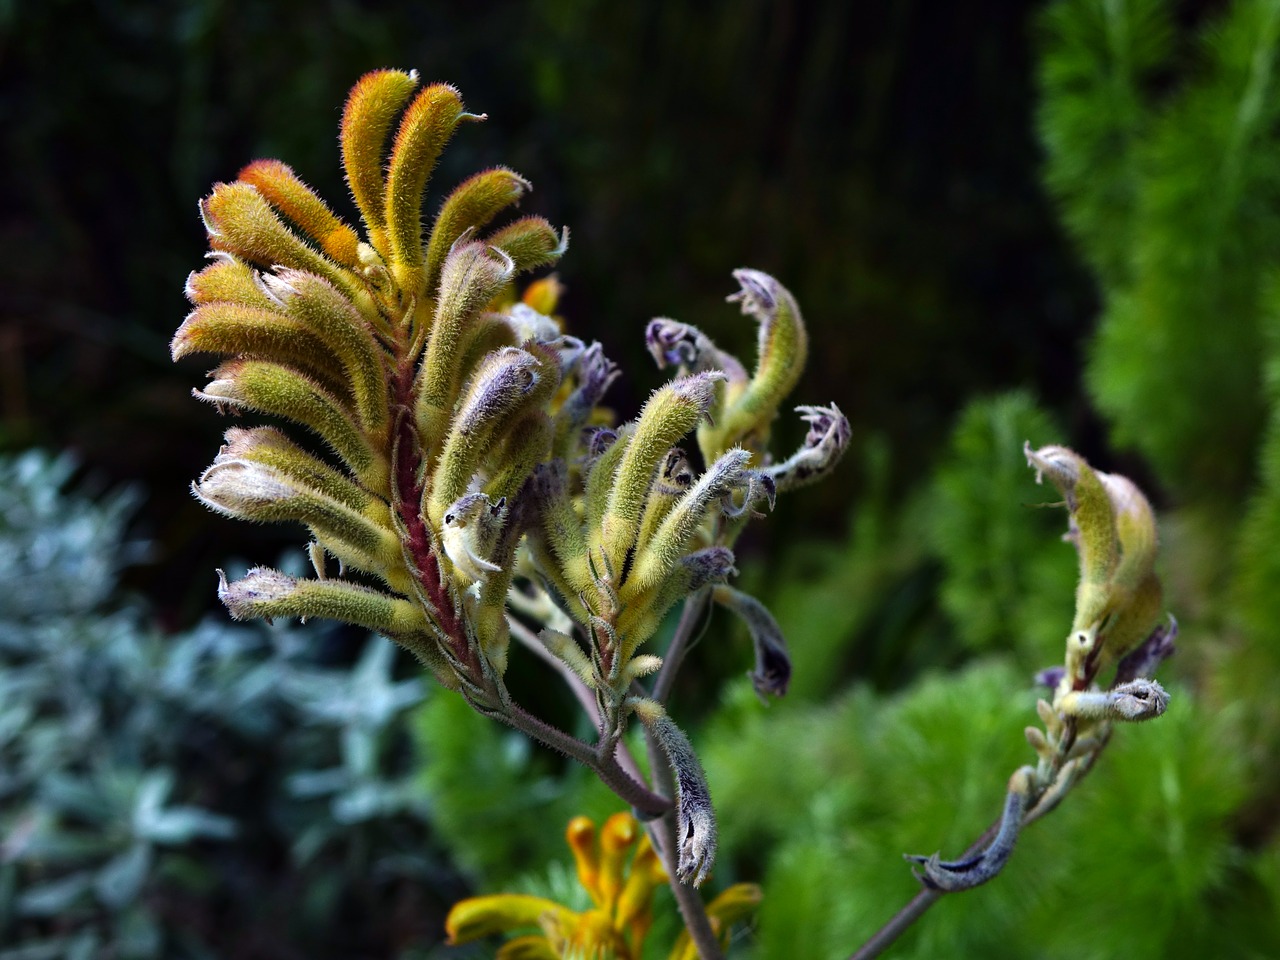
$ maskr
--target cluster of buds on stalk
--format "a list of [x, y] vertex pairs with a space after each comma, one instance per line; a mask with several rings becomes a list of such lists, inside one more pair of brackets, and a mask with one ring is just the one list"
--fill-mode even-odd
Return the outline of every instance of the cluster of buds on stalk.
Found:
[[[713, 599], [743, 616], [757, 641], [757, 689], [784, 692], [790, 668], [780, 629], [759, 603], [724, 585], [734, 571], [733, 545], [747, 519], [772, 506], [776, 494], [829, 474], [850, 440], [849, 423], [836, 407], [799, 407], [811, 430], [796, 454], [775, 462], [766, 450], [770, 425], [801, 373], [808, 339], [792, 294], [764, 272], [739, 269], [733, 298], [759, 326], [759, 359], [752, 373], [693, 327], [662, 319], [650, 324], [647, 343], [661, 367], [675, 367], [675, 379], [655, 391], [634, 421], [615, 423], [600, 401], [619, 372], [599, 346], [565, 334], [555, 316], [559, 287], [553, 275], [518, 288], [519, 275], [556, 263], [569, 237], [535, 215], [489, 229], [531, 186], [501, 166], [476, 174], [452, 189], [424, 234], [424, 193], [431, 170], [457, 126], [477, 120], [451, 85], [419, 86], [416, 74], [388, 70], [368, 74], [350, 91], [341, 124], [341, 151], [348, 185], [364, 224], [362, 237], [280, 161], [255, 161], [200, 203], [213, 263], [190, 277], [186, 293], [195, 306], [171, 342], [173, 358], [209, 352], [227, 357], [195, 394], [223, 411], [264, 413], [306, 427], [328, 448], [317, 455], [270, 425], [232, 429], [212, 466], [193, 484], [194, 495], [214, 510], [246, 520], [298, 522], [308, 529], [315, 577], [300, 579], [263, 567], [219, 588], [233, 617], [328, 617], [379, 631], [410, 650], [446, 688], [460, 691], [472, 705], [589, 765], [622, 797], [646, 814], [678, 813], [680, 849], [672, 874], [696, 884], [709, 872], [716, 839], [708, 792], [692, 748], [643, 678], [664, 666], [645, 646], [673, 605], [692, 596]], [[504, 681], [513, 633], [590, 694], [600, 741], [587, 744], [531, 715], [513, 701]], [[617, 746], [631, 716], [639, 717], [671, 768], [676, 796], [657, 794], [619, 766]], [[695, 456], [678, 444], [696, 432]]]
[[908, 856], [907, 860], [923, 865], [919, 879], [931, 889], [948, 892], [972, 888], [996, 876], [1011, 855], [1021, 827], [1052, 811], [1096, 762], [1108, 742], [1115, 722], [1136, 722], [1158, 717], [1167, 710], [1169, 695], [1150, 675], [1174, 650], [1176, 620], [1161, 625], [1162, 588], [1155, 570], [1157, 531], [1153, 510], [1141, 490], [1125, 477], [1094, 470], [1079, 454], [1059, 445], [1033, 450], [1028, 442], [1023, 449], [1039, 483], [1046, 479], [1061, 492], [1070, 516], [1066, 539], [1077, 549], [1080, 571], [1073, 622], [1067, 638], [1064, 663], [1041, 672], [1037, 679], [1052, 691], [1052, 698], [1038, 700], [1037, 709], [1044, 728], [1029, 726], [1024, 732], [1039, 761], [1018, 769], [1010, 778], [1003, 813], [990, 843], [970, 857], [947, 863], [938, 857]]

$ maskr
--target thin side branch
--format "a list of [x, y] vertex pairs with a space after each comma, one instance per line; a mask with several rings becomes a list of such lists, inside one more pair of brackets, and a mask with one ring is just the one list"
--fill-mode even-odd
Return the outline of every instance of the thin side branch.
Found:
[[[941, 891], [926, 888], [922, 888], [900, 911], [848, 958], [848, 960], [870, 960], [879, 956], [891, 945], [935, 903], [944, 895]], [[986, 848], [996, 836], [1001, 822], [996, 820], [966, 851], [963, 857], [969, 857]]]
[[710, 589], [704, 588], [692, 594], [685, 600], [680, 619], [672, 639], [663, 657], [663, 664], [654, 683], [651, 698], [661, 704], [665, 704], [670, 695], [676, 677], [697, 629], [702, 622], [710, 606]]

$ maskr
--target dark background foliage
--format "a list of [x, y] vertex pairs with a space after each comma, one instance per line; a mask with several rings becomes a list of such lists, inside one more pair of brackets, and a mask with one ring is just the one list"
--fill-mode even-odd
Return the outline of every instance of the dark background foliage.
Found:
[[[773, 272], [795, 291], [813, 331], [813, 358], [795, 402], [837, 402], [855, 423], [855, 450], [877, 431], [892, 451], [891, 485], [900, 487], [929, 460], [964, 396], [1031, 383], [1087, 436], [1076, 398], [1079, 348], [1093, 313], [1091, 286], [1067, 249], [1037, 179], [1029, 19], [1036, 5], [1002, 1], [976, 16], [957, 5], [812, 3], [622, 4], [585, 0], [477, 4], [312, 2], [17, 2], [1, 5], [0, 128], [4, 130], [0, 339], [0, 444], [71, 449], [111, 477], [143, 480], [157, 562], [131, 576], [178, 625], [211, 603], [208, 578], [192, 577], [236, 545], [259, 556], [282, 532], [224, 525], [187, 498], [186, 483], [208, 462], [224, 423], [187, 397], [196, 364], [171, 365], [165, 344], [186, 310], [181, 284], [206, 249], [195, 201], [256, 156], [281, 157], [328, 198], [344, 197], [335, 140], [340, 104], [353, 80], [368, 69], [392, 65], [453, 82], [490, 122], [461, 130], [435, 179], [441, 189], [482, 165], [509, 164], [536, 186], [524, 208], [570, 226], [573, 245], [559, 272], [568, 289], [563, 311], [574, 332], [599, 339], [629, 373], [612, 400], [627, 413], [661, 380], [642, 351], [641, 326], [653, 315], [672, 315], [703, 326], [723, 343], [748, 350], [753, 330], [720, 300], [733, 288], [728, 271], [743, 264]], [[784, 506], [778, 523], [761, 526], [756, 548], [795, 524], [829, 535], [863, 481], [855, 469]]]

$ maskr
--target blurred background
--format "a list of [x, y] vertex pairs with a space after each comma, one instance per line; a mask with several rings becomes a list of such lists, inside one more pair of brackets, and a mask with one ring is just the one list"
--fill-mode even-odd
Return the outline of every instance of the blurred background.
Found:
[[[0, 584], [0, 957], [457, 957], [441, 946], [443, 911], [468, 892], [516, 889], [572, 897], [562, 827], [573, 813], [610, 814], [614, 802], [583, 777], [431, 688], [389, 644], [326, 626], [233, 627], [216, 601], [214, 568], [301, 562], [301, 531], [226, 523], [192, 501], [187, 486], [212, 459], [228, 422], [189, 397], [202, 363], [170, 363], [167, 342], [187, 311], [182, 284], [207, 249], [196, 201], [256, 157], [279, 157], [348, 216], [335, 136], [345, 92], [365, 70], [394, 66], [453, 83], [487, 122], [460, 130], [433, 178], [433, 197], [483, 166], [510, 165], [535, 185], [522, 210], [571, 227], [561, 311], [572, 333], [599, 341], [626, 372], [609, 399], [627, 417], [663, 379], [643, 348], [644, 323], [673, 315], [749, 359], [755, 331], [724, 298], [740, 265], [772, 272], [797, 295], [814, 345], [795, 403], [837, 403], [854, 424], [850, 452], [835, 479], [789, 498], [741, 544], [741, 585], [768, 603], [790, 638], [796, 670], [790, 697], [765, 711], [744, 683], [751, 647], [731, 622], [715, 620], [682, 676], [673, 705], [707, 764], [726, 846], [714, 885], [761, 881], [766, 905], [735, 948], [750, 957], [845, 957], [915, 892], [899, 854], [961, 851], [998, 812], [1007, 774], [1030, 757], [1020, 729], [1034, 720], [1033, 671], [1059, 660], [1072, 606], [1076, 562], [1021, 455], [1022, 442], [1062, 442], [1140, 483], [1161, 512], [1167, 603], [1182, 625], [1178, 656], [1166, 666], [1175, 706], [1158, 723], [1119, 731], [1102, 765], [1062, 810], [1029, 831], [1005, 878], [938, 906], [891, 956], [1280, 957], [1280, 592], [1280, 428], [1276, 424], [1280, 218], [1280, 10], [1266, 1], [993, 3], [982, 9], [911, 3], [440, 3], [0, 1]], [[569, 706], [532, 664], [516, 690], [540, 712], [572, 724]], [[664, 956], [675, 930], [662, 899], [652, 956]], [[785, 454], [804, 431], [784, 415], [774, 445]]]

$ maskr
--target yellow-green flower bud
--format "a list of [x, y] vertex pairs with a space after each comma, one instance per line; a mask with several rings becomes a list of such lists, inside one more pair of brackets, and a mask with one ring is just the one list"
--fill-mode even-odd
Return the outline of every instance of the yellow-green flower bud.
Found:
[[423, 193], [428, 179], [446, 143], [465, 114], [458, 90], [446, 84], [433, 84], [419, 92], [403, 116], [392, 148], [386, 182], [385, 218], [388, 242], [387, 257], [392, 274], [399, 288], [412, 296], [425, 293], [424, 253], [421, 235]]
[[699, 430], [699, 439], [705, 458], [709, 461], [734, 444], [741, 444], [759, 454], [781, 402], [795, 387], [807, 358], [808, 337], [798, 306], [789, 291], [768, 274], [751, 269], [738, 269], [733, 274], [741, 289], [727, 299], [731, 302], [740, 302], [743, 313], [754, 317], [759, 324], [757, 366], [749, 382], [741, 387], [732, 383], [727, 385], [724, 409], [720, 418]]
[[429, 626], [420, 608], [406, 600], [346, 581], [297, 579], [270, 568], [255, 567], [239, 580], [229, 583], [220, 569], [218, 595], [235, 619], [297, 617], [306, 620], [313, 617], [331, 619], [360, 626], [391, 636], [427, 632]]
[[352, 89], [345, 104], [340, 135], [343, 162], [349, 186], [362, 215], [374, 247], [385, 257], [388, 251], [386, 236], [386, 189], [383, 158], [383, 151], [392, 124], [417, 85], [417, 72], [382, 70], [364, 74]]
[[626, 553], [634, 546], [640, 521], [657, 468], [674, 444], [696, 427], [714, 398], [715, 385], [724, 377], [719, 372], [711, 372], [678, 379], [655, 391], [643, 409], [620, 460], [601, 525], [598, 543], [603, 547], [609, 563], [616, 570], [621, 570]]
[[343, 403], [310, 378], [277, 364], [252, 360], [237, 360], [221, 365], [213, 374], [214, 379], [202, 390], [192, 391], [195, 396], [220, 406], [240, 407], [277, 415], [304, 424], [320, 435], [370, 489], [383, 489], [387, 481], [387, 466], [384, 458], [374, 451]]
[[455, 188], [444, 202], [432, 228], [426, 251], [426, 289], [430, 290], [437, 279], [442, 265], [451, 248], [467, 231], [483, 228], [503, 209], [518, 202], [531, 187], [528, 181], [506, 167], [498, 167], [474, 175]]
[[504, 252], [511, 260], [516, 274], [554, 264], [567, 251], [569, 240], [569, 230], [564, 226], [559, 235], [545, 218], [535, 216], [520, 219], [494, 233], [487, 239], [487, 243]]

